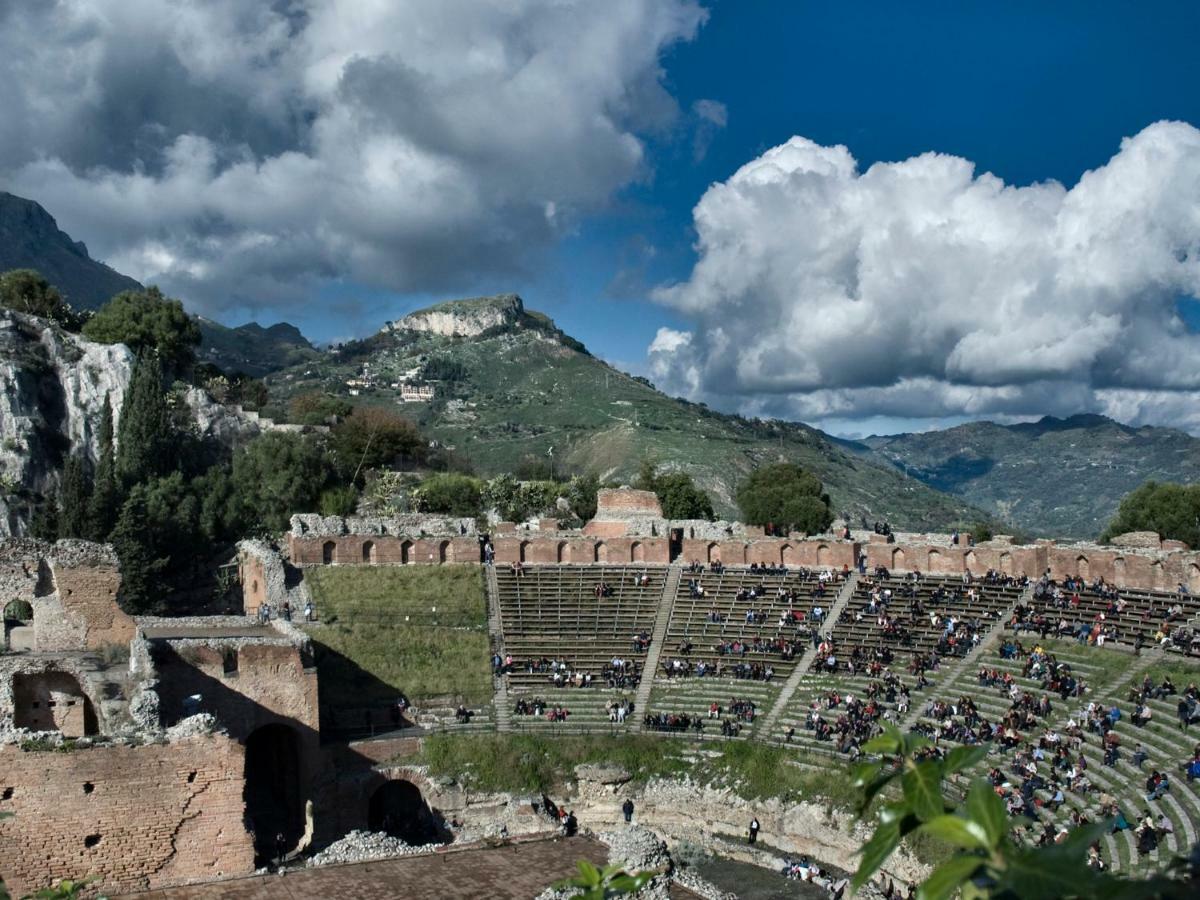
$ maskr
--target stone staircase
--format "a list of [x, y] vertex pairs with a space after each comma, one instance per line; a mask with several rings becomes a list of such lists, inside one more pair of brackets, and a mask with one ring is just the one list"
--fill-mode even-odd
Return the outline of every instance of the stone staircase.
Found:
[[[817, 648], [810, 645], [792, 671], [771, 708], [758, 727], [759, 734], [769, 740], [774, 731], [778, 719], [808, 672], [817, 654]], [[858, 572], [851, 572], [849, 578], [844, 582], [826, 616], [822, 626], [832, 626], [837, 621], [855, 593], [859, 579]]]
[[[485, 579], [488, 610], [488, 624], [493, 654], [505, 655], [503, 640], [502, 624], [500, 614], [498, 585], [494, 565], [486, 565], [485, 569], [486, 575]], [[512, 710], [509, 702], [506, 676], [493, 674], [494, 698], [493, 696], [494, 718], [497, 730], [501, 732], [512, 732]]]
[[646, 712], [665, 641], [672, 609], [679, 586], [683, 570], [681, 565], [672, 565], [669, 569], [656, 615], [655, 624], [635, 697], [634, 715], [639, 721]]

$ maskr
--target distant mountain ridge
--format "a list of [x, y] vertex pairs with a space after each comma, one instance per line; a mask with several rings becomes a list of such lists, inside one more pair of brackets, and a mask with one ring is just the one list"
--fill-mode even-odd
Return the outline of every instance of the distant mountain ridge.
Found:
[[[581, 342], [562, 331], [547, 315], [527, 308], [518, 296], [509, 294], [443, 303], [414, 312], [365, 340], [349, 342], [314, 365], [288, 369], [266, 377], [272, 400], [271, 417], [284, 417], [289, 399], [315, 390], [353, 396], [355, 401], [397, 408], [417, 421], [427, 434], [468, 457], [483, 475], [497, 474], [531, 461], [596, 473], [607, 480], [632, 481], [643, 457], [689, 472], [710, 495], [720, 515], [736, 517], [735, 488], [756, 466], [785, 457], [817, 473], [831, 492], [836, 510], [922, 530], [972, 522], [984, 517], [980, 511], [903, 476], [887, 464], [864, 460], [840, 448], [825, 434], [804, 424], [743, 419], [661, 394], [646, 379], [631, 377], [589, 354]], [[413, 383], [435, 388], [433, 402], [403, 402]]]
[[198, 315], [196, 321], [200, 328], [202, 341], [198, 354], [199, 360], [215, 365], [230, 374], [240, 372], [253, 377], [260, 377], [287, 367], [319, 359], [322, 353], [312, 345], [296, 327], [288, 323], [278, 323], [265, 328], [254, 322], [232, 328]]
[[934, 488], [959, 497], [1035, 534], [1083, 538], [1095, 537], [1104, 530], [1124, 495], [1148, 480], [1190, 483], [1200, 478], [1200, 440], [1176, 429], [1153, 426], [1131, 427], [1097, 414], [1083, 414], [1065, 418], [1045, 417], [1035, 422], [1004, 425], [978, 421], [929, 433], [876, 436], [842, 444], [868, 458], [887, 463]]
[[95, 310], [121, 291], [142, 289], [140, 283], [91, 258], [85, 245], [72, 239], [58, 227], [54, 218], [38, 203], [4, 192], [0, 192], [0, 271], [25, 268], [36, 269], [62, 293], [76, 310]]

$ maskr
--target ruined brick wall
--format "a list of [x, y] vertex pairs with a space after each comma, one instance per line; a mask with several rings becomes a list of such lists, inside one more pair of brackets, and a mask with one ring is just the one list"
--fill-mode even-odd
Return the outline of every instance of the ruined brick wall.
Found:
[[336, 565], [477, 563], [481, 560], [478, 539], [472, 536], [426, 538], [368, 534], [328, 535], [300, 535], [293, 533], [288, 536], [291, 561], [297, 566], [332, 564]]
[[107, 645], [126, 645], [134, 638], [136, 627], [133, 619], [119, 608], [117, 600], [121, 579], [115, 560], [111, 562], [77, 566], [63, 565], [51, 560], [51, 568], [63, 622], [75, 630], [79, 643], [65, 646], [55, 634], [55, 628], [37, 628], [37, 606], [35, 606], [35, 634], [36, 648], [40, 651], [65, 650], [95, 650]]
[[14, 815], [0, 822], [0, 876], [17, 897], [64, 878], [98, 877], [97, 888], [106, 892], [131, 891], [246, 874], [253, 872], [253, 842], [243, 823], [243, 750], [236, 742], [220, 734], [188, 738], [173, 744], [132, 747], [104, 747], [68, 752], [24, 752], [10, 745], [0, 749], [0, 809]]
[[599, 490], [597, 496], [597, 512], [595, 518], [602, 521], [617, 518], [626, 518], [632, 516], [645, 516], [662, 519], [663, 514], [658, 498], [654, 492], [623, 488]]
[[783, 565], [793, 568], [841, 569], [855, 566], [860, 545], [855, 542], [826, 539], [763, 538], [754, 540], [718, 540], [684, 539], [680, 559], [684, 563], [697, 562], [708, 564], [719, 560], [726, 565]]

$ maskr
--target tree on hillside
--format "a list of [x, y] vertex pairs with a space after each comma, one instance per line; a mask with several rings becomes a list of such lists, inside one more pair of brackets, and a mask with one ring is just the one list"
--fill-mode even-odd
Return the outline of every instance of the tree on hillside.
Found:
[[67, 458], [62, 471], [59, 492], [59, 501], [58, 534], [60, 538], [86, 539], [91, 534], [90, 521], [90, 489], [86, 467], [82, 455], [73, 453]]
[[354, 409], [353, 405], [344, 399], [317, 392], [299, 394], [288, 403], [288, 416], [290, 421], [308, 425], [323, 425], [331, 418], [348, 416]]
[[116, 473], [120, 482], [127, 487], [169, 470], [172, 466], [172, 433], [158, 356], [149, 350], [139, 355], [124, 402], [120, 418], [115, 463]]
[[169, 564], [165, 558], [156, 557], [147, 539], [151, 532], [151, 525], [147, 509], [146, 490], [142, 485], [137, 485], [130, 492], [122, 507], [110, 539], [119, 560], [122, 581], [119, 599], [124, 610], [137, 614], [159, 611], [159, 593], [156, 589], [156, 581]]
[[234, 455], [231, 482], [240, 516], [247, 527], [279, 532], [287, 529], [291, 515], [317, 511], [319, 498], [329, 481], [330, 473], [328, 462], [321, 450], [310, 437], [291, 433], [267, 432], [242, 448]]
[[414, 493], [414, 502], [420, 511], [466, 517], [478, 516], [481, 510], [481, 485], [478, 479], [463, 475], [451, 473], [432, 475], [423, 481]]
[[158, 288], [150, 287], [143, 291], [127, 291], [117, 295], [92, 316], [83, 327], [83, 336], [101, 343], [122, 343], [139, 355], [151, 349], [157, 353], [167, 374], [172, 377], [188, 375], [195, 361], [195, 350], [201, 341], [201, 332], [195, 321], [185, 312], [181, 302], [164, 296]]
[[1107, 541], [1120, 534], [1133, 531], [1150, 531], [1158, 533], [1164, 539], [1184, 541], [1193, 548], [1200, 547], [1200, 485], [1184, 485], [1149, 481], [1137, 488], [1124, 497], [1115, 516], [1100, 539]]
[[828, 496], [824, 491], [820, 479], [795, 464], [783, 462], [766, 465], [756, 469], [738, 489], [736, 497], [744, 521], [749, 524], [774, 527], [777, 531], [784, 532], [795, 530], [813, 534], [823, 533], [830, 527], [833, 517]]
[[13, 310], [49, 319], [68, 331], [77, 331], [81, 324], [81, 317], [72, 310], [55, 287], [34, 269], [17, 269], [0, 273], [0, 305]]
[[332, 429], [331, 440], [336, 466], [340, 475], [347, 481], [363, 484], [366, 470], [376, 468], [391, 468], [418, 462], [424, 457], [425, 442], [415, 424], [405, 417], [383, 407], [365, 406], [356, 408]]
[[713, 519], [714, 513], [711, 500], [706, 493], [695, 484], [691, 475], [681, 472], [662, 472], [654, 459], [642, 460], [635, 486], [639, 489], [654, 492], [658, 498], [665, 517], [669, 519]]
[[93, 541], [104, 542], [114, 526], [120, 507], [119, 488], [116, 471], [113, 409], [109, 398], [106, 394], [99, 429], [99, 453], [88, 510], [89, 526], [89, 536]]

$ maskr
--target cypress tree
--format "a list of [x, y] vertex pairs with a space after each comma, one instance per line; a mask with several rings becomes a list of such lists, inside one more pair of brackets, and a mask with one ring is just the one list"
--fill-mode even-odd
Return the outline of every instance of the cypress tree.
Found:
[[30, 519], [29, 532], [32, 537], [54, 542], [58, 537], [58, 507], [56, 495], [50, 494], [35, 509]]
[[169, 469], [171, 465], [170, 455], [171, 431], [159, 360], [153, 351], [146, 351], [138, 357], [122, 409], [118, 430], [118, 438], [115, 458], [117, 479], [127, 489]]
[[99, 431], [99, 456], [89, 508], [89, 531], [91, 539], [99, 542], [106, 541], [114, 525], [120, 506], [119, 487], [116, 478], [113, 412], [110, 398], [106, 395]]
[[85, 538], [90, 534], [89, 513], [89, 498], [90, 494], [87, 474], [82, 456], [78, 454], [71, 454], [66, 461], [62, 474], [59, 492], [59, 510], [58, 533], [61, 538]]
[[149, 520], [145, 490], [141, 485], [134, 487], [122, 506], [110, 539], [119, 560], [122, 581], [119, 601], [122, 608], [129, 613], [141, 614], [155, 611], [158, 605], [154, 597], [154, 581], [165, 566], [165, 560], [155, 558], [149, 543]]

